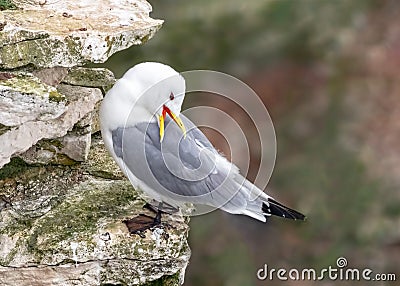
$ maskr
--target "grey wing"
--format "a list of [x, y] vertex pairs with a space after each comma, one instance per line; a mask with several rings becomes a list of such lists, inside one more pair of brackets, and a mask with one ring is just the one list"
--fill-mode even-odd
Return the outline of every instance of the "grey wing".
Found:
[[163, 196], [179, 201], [210, 205], [219, 207], [228, 202], [235, 208], [243, 208], [247, 201], [239, 191], [240, 185], [235, 178], [240, 176], [237, 169], [233, 164], [227, 163], [215, 149], [203, 133], [188, 119], [183, 116], [181, 118], [187, 128], [187, 134], [185, 139], [182, 132], [174, 122], [166, 120], [165, 136], [161, 144], [159, 138], [159, 128], [157, 123], [140, 123], [128, 128], [118, 128], [112, 132], [115, 153], [122, 158], [125, 164], [134, 175], [148, 186]]

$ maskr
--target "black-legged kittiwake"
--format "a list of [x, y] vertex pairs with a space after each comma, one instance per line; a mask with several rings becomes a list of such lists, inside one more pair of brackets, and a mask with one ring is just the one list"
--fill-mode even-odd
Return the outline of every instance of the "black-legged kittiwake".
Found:
[[[148, 62], [138, 64], [126, 72], [107, 93], [101, 105], [100, 114], [101, 132], [106, 147], [114, 159], [135, 188], [139, 188], [148, 196], [160, 203], [178, 209], [189, 203], [196, 205], [205, 205], [221, 209], [229, 213], [246, 215], [264, 222], [271, 215], [297, 220], [305, 220], [304, 215], [279, 203], [241, 175], [237, 167], [219, 154], [206, 137], [191, 121], [180, 113], [185, 94], [185, 79], [169, 66], [160, 63]], [[161, 211], [151, 223], [144, 216], [131, 220], [130, 231], [134, 233], [143, 230], [160, 223]]]

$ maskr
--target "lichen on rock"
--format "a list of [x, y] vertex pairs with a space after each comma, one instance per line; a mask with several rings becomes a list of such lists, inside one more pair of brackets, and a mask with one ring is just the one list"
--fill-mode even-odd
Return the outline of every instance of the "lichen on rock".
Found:
[[4, 10], [8, 10], [17, 9], [17, 6], [12, 2], [14, 1], [8, 0], [1, 0], [0, 3], [0, 11]]
[[78, 2], [74, 1], [46, 1], [45, 5], [41, 5], [36, 1], [13, 1], [21, 9], [15, 10], [5, 10], [0, 15], [0, 23], [6, 23], [0, 33], [0, 68], [10, 69], [31, 64], [37, 67], [51, 67], [58, 66], [71, 67], [92, 62], [98, 63], [106, 61], [112, 54], [133, 45], [141, 44], [151, 38], [162, 25], [162, 21], [150, 18], [151, 6], [144, 0], [119, 1], [103, 0], [96, 1], [87, 0]]
[[92, 68], [76, 67], [71, 69], [67, 76], [63, 79], [63, 83], [71, 85], [75, 85], [89, 87], [95, 87], [102, 88], [106, 92], [115, 82], [115, 78], [112, 72], [107, 69], [103, 68]]
[[66, 97], [58, 92], [55, 88], [42, 83], [39, 79], [28, 73], [11, 73], [8, 79], [0, 80], [0, 92], [1, 96], [0, 105], [0, 123], [7, 126], [18, 126], [28, 121], [43, 120], [49, 120], [59, 117], [66, 109]]
[[[0, 167], [9, 162], [11, 157], [22, 154], [27, 151], [40, 140], [58, 138], [66, 135], [69, 131], [73, 129], [74, 125], [84, 118], [90, 113], [94, 112], [96, 105], [102, 98], [102, 93], [100, 89], [75, 86], [59, 85], [56, 91], [52, 86], [54, 93], [61, 94], [57, 97], [66, 99], [61, 103], [50, 99], [50, 94], [46, 97], [40, 94], [41, 90], [37, 91], [32, 89], [33, 94], [22, 93], [16, 90], [1, 92], [0, 105], [6, 107], [1, 111], [0, 118], [5, 118], [0, 123], [8, 126], [15, 123], [24, 121], [14, 128], [7, 131], [0, 136]], [[90, 144], [90, 136], [86, 136], [87, 140], [82, 145], [80, 158], [86, 158]], [[56, 108], [61, 105], [65, 110], [53, 118], [49, 118], [49, 114], [53, 114], [57, 111], [51, 112], [50, 106]], [[13, 99], [8, 103], [7, 97], [11, 97], [20, 99], [20, 104]], [[54, 154], [59, 154], [61, 150], [54, 145]], [[39, 157], [41, 154], [37, 154], [39, 162], [48, 160]], [[32, 158], [35, 157], [29, 154], [29, 162], [33, 163]], [[43, 113], [43, 105], [50, 108]], [[37, 104], [38, 110], [36, 113], [34, 108]], [[41, 102], [50, 102], [47, 106]], [[15, 108], [11, 111], [10, 105]], [[92, 133], [90, 129], [86, 134]], [[30, 120], [24, 119], [28, 116]], [[47, 153], [45, 157], [51, 154]], [[25, 120], [18, 119], [21, 117]]]
[[[124, 285], [139, 285], [156, 280], [166, 275], [182, 274], [176, 277], [176, 285], [183, 279], [183, 275], [190, 253], [186, 239], [189, 230], [184, 217], [178, 213], [163, 216], [169, 227], [147, 231], [144, 239], [136, 235], [130, 235], [122, 220], [146, 211], [142, 208], [144, 202], [126, 179], [124, 179], [113, 160], [109, 157], [100, 161], [94, 161], [99, 152], [106, 154], [104, 146], [97, 137], [86, 164], [72, 166], [67, 168], [54, 166], [40, 166], [24, 168], [6, 178], [0, 176], [0, 181], [4, 190], [1, 196], [10, 202], [1, 209], [2, 223], [0, 227], [0, 282], [8, 281], [13, 274], [9, 272], [10, 267], [21, 270], [21, 273], [29, 272], [37, 266], [35, 274], [37, 281], [41, 281], [40, 273], [46, 273], [49, 267], [54, 270], [48, 278], [56, 280], [58, 269], [74, 267], [71, 273], [61, 272], [62, 277], [84, 281], [94, 279], [95, 274], [87, 269], [98, 269], [96, 278], [100, 284], [77, 284], [82, 285], [116, 284], [124, 281]], [[111, 175], [97, 176], [93, 169], [103, 169], [103, 165], [110, 166], [105, 171]], [[20, 285], [28, 285], [23, 280]], [[86, 168], [92, 168], [92, 174]], [[111, 180], [104, 177], [115, 178]]]
[[146, 41], [160, 28], [162, 21], [149, 18], [151, 7], [145, 0], [25, 1], [12, 1], [18, 9], [0, 11], [0, 285], [63, 285], [181, 285], [190, 255], [190, 250], [187, 243], [188, 219], [179, 213], [163, 216], [164, 225], [147, 231], [144, 237], [130, 234], [123, 221], [141, 213], [153, 214], [142, 208], [145, 202], [141, 198], [140, 191], [134, 189], [105, 149], [99, 133], [98, 109], [103, 95], [116, 82], [113, 75], [108, 69], [80, 67], [86, 63], [103, 62], [115, 52]]

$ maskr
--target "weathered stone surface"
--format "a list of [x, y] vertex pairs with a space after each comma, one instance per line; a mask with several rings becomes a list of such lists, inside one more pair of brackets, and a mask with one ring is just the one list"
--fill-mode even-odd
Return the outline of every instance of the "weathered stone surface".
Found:
[[[103, 68], [94, 68], [74, 67], [76, 68], [71, 68], [69, 72], [62, 82], [69, 85], [74, 85], [88, 87], [93, 87], [100, 88], [104, 94], [113, 86], [116, 80], [113, 74], [110, 70]], [[88, 120], [83, 120], [77, 123], [78, 126], [83, 124], [90, 125], [92, 134], [99, 131], [100, 129], [99, 113], [100, 101], [96, 106], [94, 111], [88, 116], [89, 123], [83, 123]]]
[[14, 0], [19, 9], [0, 11], [0, 285], [68, 285], [181, 285], [190, 254], [187, 243], [188, 221], [180, 213], [163, 216], [164, 226], [147, 231], [144, 237], [130, 235], [123, 221], [139, 213], [153, 214], [142, 208], [144, 202], [109, 156], [99, 135], [94, 133], [99, 130], [98, 109], [102, 96], [115, 82], [113, 74], [105, 69], [76, 67], [89, 62], [103, 62], [116, 51], [147, 41], [160, 28], [162, 21], [149, 18], [151, 7], [145, 0], [21, 1]]
[[45, 68], [37, 70], [32, 71], [32, 74], [38, 78], [39, 78], [41, 82], [51, 86], [57, 87], [60, 82], [66, 77], [69, 71], [69, 68], [59, 67], [54, 67], [52, 68]]
[[186, 219], [179, 214], [164, 215], [163, 220], [171, 226], [146, 231], [144, 238], [130, 234], [122, 221], [139, 213], [148, 212], [142, 209], [144, 202], [126, 179], [121, 179], [122, 175], [113, 160], [108, 156], [100, 139], [95, 138], [89, 158], [85, 164], [68, 167], [45, 166], [31, 167], [18, 166], [19, 162], [13, 162], [15, 166], [7, 165], [0, 173], [1, 198], [6, 201], [1, 208], [0, 239], [0, 285], [99, 285], [103, 284], [120, 285], [141, 285], [159, 279], [171, 279], [171, 285], [181, 285], [183, 278], [183, 274], [189, 259], [190, 253], [186, 240], [188, 228]]
[[121, 179], [125, 178], [120, 168], [116, 167], [116, 163], [111, 159], [106, 149], [102, 140], [95, 140], [92, 144], [89, 154], [88, 159], [81, 164], [82, 166], [90, 175], [106, 179]]
[[115, 78], [113, 74], [110, 70], [103, 68], [94, 68], [74, 67], [76, 68], [71, 68], [67, 76], [63, 79], [63, 83], [71, 85], [75, 85], [89, 87], [96, 87], [101, 88], [106, 92], [115, 82]]
[[[68, 101], [65, 112], [56, 118], [44, 120], [40, 117], [33, 121], [27, 121], [15, 128], [11, 129], [0, 135], [0, 148], [2, 151], [0, 154], [0, 167], [9, 162], [12, 156], [21, 154], [30, 148], [40, 140], [46, 138], [52, 139], [66, 135], [68, 131], [72, 129], [77, 122], [93, 111], [96, 105], [102, 98], [102, 94], [100, 90], [96, 88], [90, 88], [75, 86], [61, 85], [58, 87], [57, 98], [64, 98]], [[90, 143], [90, 139], [83, 148], [80, 148], [85, 151], [76, 156], [83, 158], [87, 157], [87, 150]], [[46, 152], [46, 154], [41, 154], [46, 157], [50, 153]], [[34, 89], [33, 93], [37, 92]]]
[[[30, 286], [34, 285], [47, 286], [66, 286], [95, 285], [147, 285], [149, 286], [154, 285], [176, 286], [181, 285], [181, 277], [184, 271], [180, 271], [171, 275], [165, 275], [156, 280], [150, 281], [141, 277], [135, 277], [136, 272], [129, 272], [144, 266], [136, 264], [137, 262], [128, 260], [124, 261], [123, 269], [121, 263], [113, 260], [108, 260], [103, 262], [90, 262], [79, 264], [79, 266], [70, 265], [38, 268], [26, 267], [28, 268], [6, 269], [0, 267], [0, 271], [4, 276], [0, 281], [5, 284], [1, 286]], [[154, 267], [153, 263], [148, 266]], [[153, 269], [146, 269], [147, 272]], [[161, 270], [161, 267], [156, 270]]]
[[28, 73], [15, 73], [17, 74], [8, 73], [8, 79], [0, 80], [0, 123], [7, 126], [17, 126], [29, 121], [35, 121], [55, 119], [56, 118], [66, 111], [66, 100], [65, 96], [61, 94], [53, 87], [42, 83], [39, 79]]
[[25, 152], [18, 156], [26, 162], [30, 164], [59, 164], [68, 165], [86, 160], [89, 152], [91, 140], [91, 131], [80, 135], [79, 132], [69, 132], [64, 136], [60, 138], [50, 139], [45, 139], [40, 141]]
[[112, 54], [133, 45], [141, 44], [151, 38], [162, 25], [162, 21], [150, 18], [151, 6], [145, 0], [126, 0], [122, 1], [110, 0], [56, 1], [49, 0], [41, 2], [37, 1], [13, 1], [21, 10], [8, 10], [0, 12], [0, 23], [4, 23], [0, 32], [0, 68], [10, 69], [31, 64], [37, 67], [53, 67], [58, 66], [71, 67], [91, 62], [97, 63], [106, 61]]

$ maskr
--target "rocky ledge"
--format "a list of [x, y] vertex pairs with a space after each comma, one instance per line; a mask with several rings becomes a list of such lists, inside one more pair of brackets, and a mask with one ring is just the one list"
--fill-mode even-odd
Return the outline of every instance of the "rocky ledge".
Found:
[[179, 285], [183, 283], [184, 272], [189, 260], [190, 252], [187, 242], [188, 229], [187, 220], [179, 214], [164, 215], [165, 227], [146, 231], [143, 236], [131, 235], [123, 221], [141, 213], [153, 214], [143, 208], [144, 202], [126, 179], [106, 152], [103, 144], [99, 137], [95, 135], [88, 158], [84, 163], [72, 166], [30, 166], [19, 159], [15, 159], [0, 171], [0, 217], [0, 285], [7, 285], [130, 285]]
[[144, 0], [104, 0], [56, 1], [52, 0], [36, 1], [13, 0], [14, 5], [17, 9], [7, 10], [0, 12], [0, 68], [9, 69], [20, 67], [32, 64], [38, 67], [52, 67], [56, 66], [71, 67], [88, 63], [95, 63], [104, 62], [114, 53], [134, 45], [141, 44], [151, 38], [162, 25], [162, 21], [150, 18], [151, 7], [149, 3]]
[[165, 227], [148, 230], [143, 236], [131, 235], [123, 221], [141, 213], [149, 212], [142, 208], [144, 202], [123, 175], [104, 149], [99, 132], [98, 108], [104, 94], [115, 81], [113, 74], [106, 69], [81, 67], [87, 63], [103, 62], [115, 52], [149, 40], [161, 26], [162, 21], [149, 18], [151, 7], [145, 0], [21, 1], [0, 1], [0, 42], [0, 285], [167, 285], [181, 285], [190, 255], [187, 239], [188, 231], [187, 219], [180, 214], [164, 215]]

